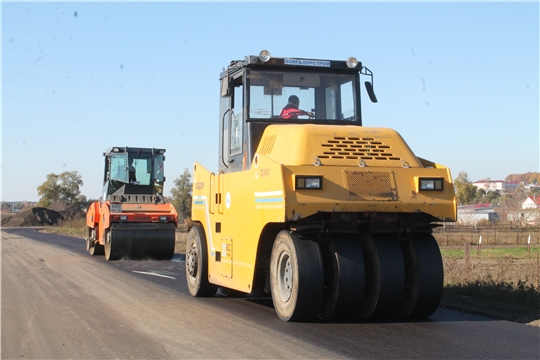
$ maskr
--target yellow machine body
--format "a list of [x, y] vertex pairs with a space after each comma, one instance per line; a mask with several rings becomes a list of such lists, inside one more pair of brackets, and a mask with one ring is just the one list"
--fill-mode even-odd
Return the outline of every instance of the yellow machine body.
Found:
[[[421, 214], [435, 221], [456, 221], [456, 205], [451, 175], [448, 168], [417, 157], [398, 133], [392, 129], [351, 126], [304, 124], [279, 124], [266, 127], [251, 164], [243, 164], [247, 170], [229, 173], [221, 172], [215, 174], [198, 163], [194, 165], [192, 220], [201, 223], [206, 234], [208, 246], [208, 278], [210, 283], [248, 293], [252, 291], [256, 267], [265, 265], [257, 264], [259, 245], [268, 227], [289, 229], [282, 224], [287, 223], [294, 228], [294, 222], [321, 213], [333, 213], [336, 221], [350, 213], [364, 215], [373, 230], [383, 230], [391, 217], [377, 223], [377, 214], [406, 214], [410, 217]], [[422, 179], [437, 181], [436, 187], [423, 190], [419, 186]], [[320, 188], [305, 188], [305, 179], [320, 179]], [[268, 231], [274, 236], [276, 231]]]

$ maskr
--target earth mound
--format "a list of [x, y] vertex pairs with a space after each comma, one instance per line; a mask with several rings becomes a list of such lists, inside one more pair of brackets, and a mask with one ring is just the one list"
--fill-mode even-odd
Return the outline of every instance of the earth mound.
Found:
[[56, 211], [41, 207], [34, 207], [34, 208], [20, 212], [8, 217], [2, 218], [1, 222], [1, 226], [6, 227], [15, 227], [38, 226], [47, 226], [58, 225], [59, 221], [65, 219], [62, 215]]

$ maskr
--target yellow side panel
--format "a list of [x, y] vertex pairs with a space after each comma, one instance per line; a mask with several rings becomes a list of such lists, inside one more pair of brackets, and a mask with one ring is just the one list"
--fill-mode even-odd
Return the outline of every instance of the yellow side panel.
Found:
[[[245, 292], [251, 292], [258, 244], [260, 235], [264, 226], [270, 222], [285, 222], [285, 190], [283, 184], [282, 166], [262, 156], [258, 156], [257, 160], [250, 170], [240, 172], [220, 174], [214, 178], [219, 179], [219, 183], [212, 187], [211, 182], [213, 175], [199, 164], [195, 163], [193, 191], [192, 220], [200, 222], [204, 227], [208, 242], [209, 278], [212, 283]], [[219, 208], [222, 213], [218, 211], [211, 213], [210, 208]]]

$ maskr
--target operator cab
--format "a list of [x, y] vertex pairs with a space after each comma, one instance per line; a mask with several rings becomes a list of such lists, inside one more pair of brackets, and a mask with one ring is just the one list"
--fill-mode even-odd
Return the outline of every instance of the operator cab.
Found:
[[131, 200], [138, 202], [163, 202], [163, 185], [165, 180], [164, 173], [164, 149], [119, 147], [113, 147], [104, 152], [105, 160], [104, 185], [102, 199], [114, 202], [131, 202]]
[[[360, 74], [372, 77], [372, 72], [354, 58], [350, 58], [345, 61], [317, 60], [292, 58], [273, 58], [268, 51], [263, 51], [257, 56], [248, 56], [243, 60], [233, 61], [220, 75], [221, 89], [220, 116], [220, 148], [219, 171], [230, 172], [248, 169], [266, 127], [272, 124], [307, 124], [362, 125], [360, 105]], [[281, 110], [292, 106], [289, 102], [292, 96], [299, 100], [298, 109], [294, 116], [287, 118]], [[373, 91], [372, 82], [366, 82], [366, 87], [370, 98], [373, 102], [377, 101]]]

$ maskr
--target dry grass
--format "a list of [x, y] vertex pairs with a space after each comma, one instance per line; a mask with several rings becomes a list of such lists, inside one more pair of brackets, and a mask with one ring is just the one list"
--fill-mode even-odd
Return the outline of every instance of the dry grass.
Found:
[[522, 322], [529, 322], [540, 319], [540, 272], [539, 247], [530, 248], [530, 254], [523, 247], [519, 248], [499, 248], [482, 250], [479, 255], [471, 249], [470, 255], [466, 257], [466, 250], [442, 249], [445, 277], [445, 284], [443, 297], [447, 302], [456, 307], [463, 307], [481, 313], [505, 319]]
[[185, 254], [187, 241], [187, 237], [188, 235], [187, 230], [185, 226], [179, 226], [176, 232], [175, 237], [176, 241], [175, 250], [176, 253]]
[[58, 221], [58, 226], [46, 227], [45, 231], [51, 233], [63, 234], [66, 235], [83, 238], [85, 237], [86, 227], [86, 218], [73, 218], [75, 219], [63, 220]]
[[525, 286], [539, 290], [538, 259], [540, 248], [532, 246], [529, 253], [525, 247], [513, 247], [511, 248], [498, 248], [482, 249], [479, 253], [477, 248], [472, 248], [468, 257], [465, 250], [449, 249], [442, 248], [441, 252], [443, 256], [445, 275], [445, 281], [447, 285], [459, 285], [477, 282], [484, 280], [489, 283], [500, 283], [517, 284], [521, 283]]

